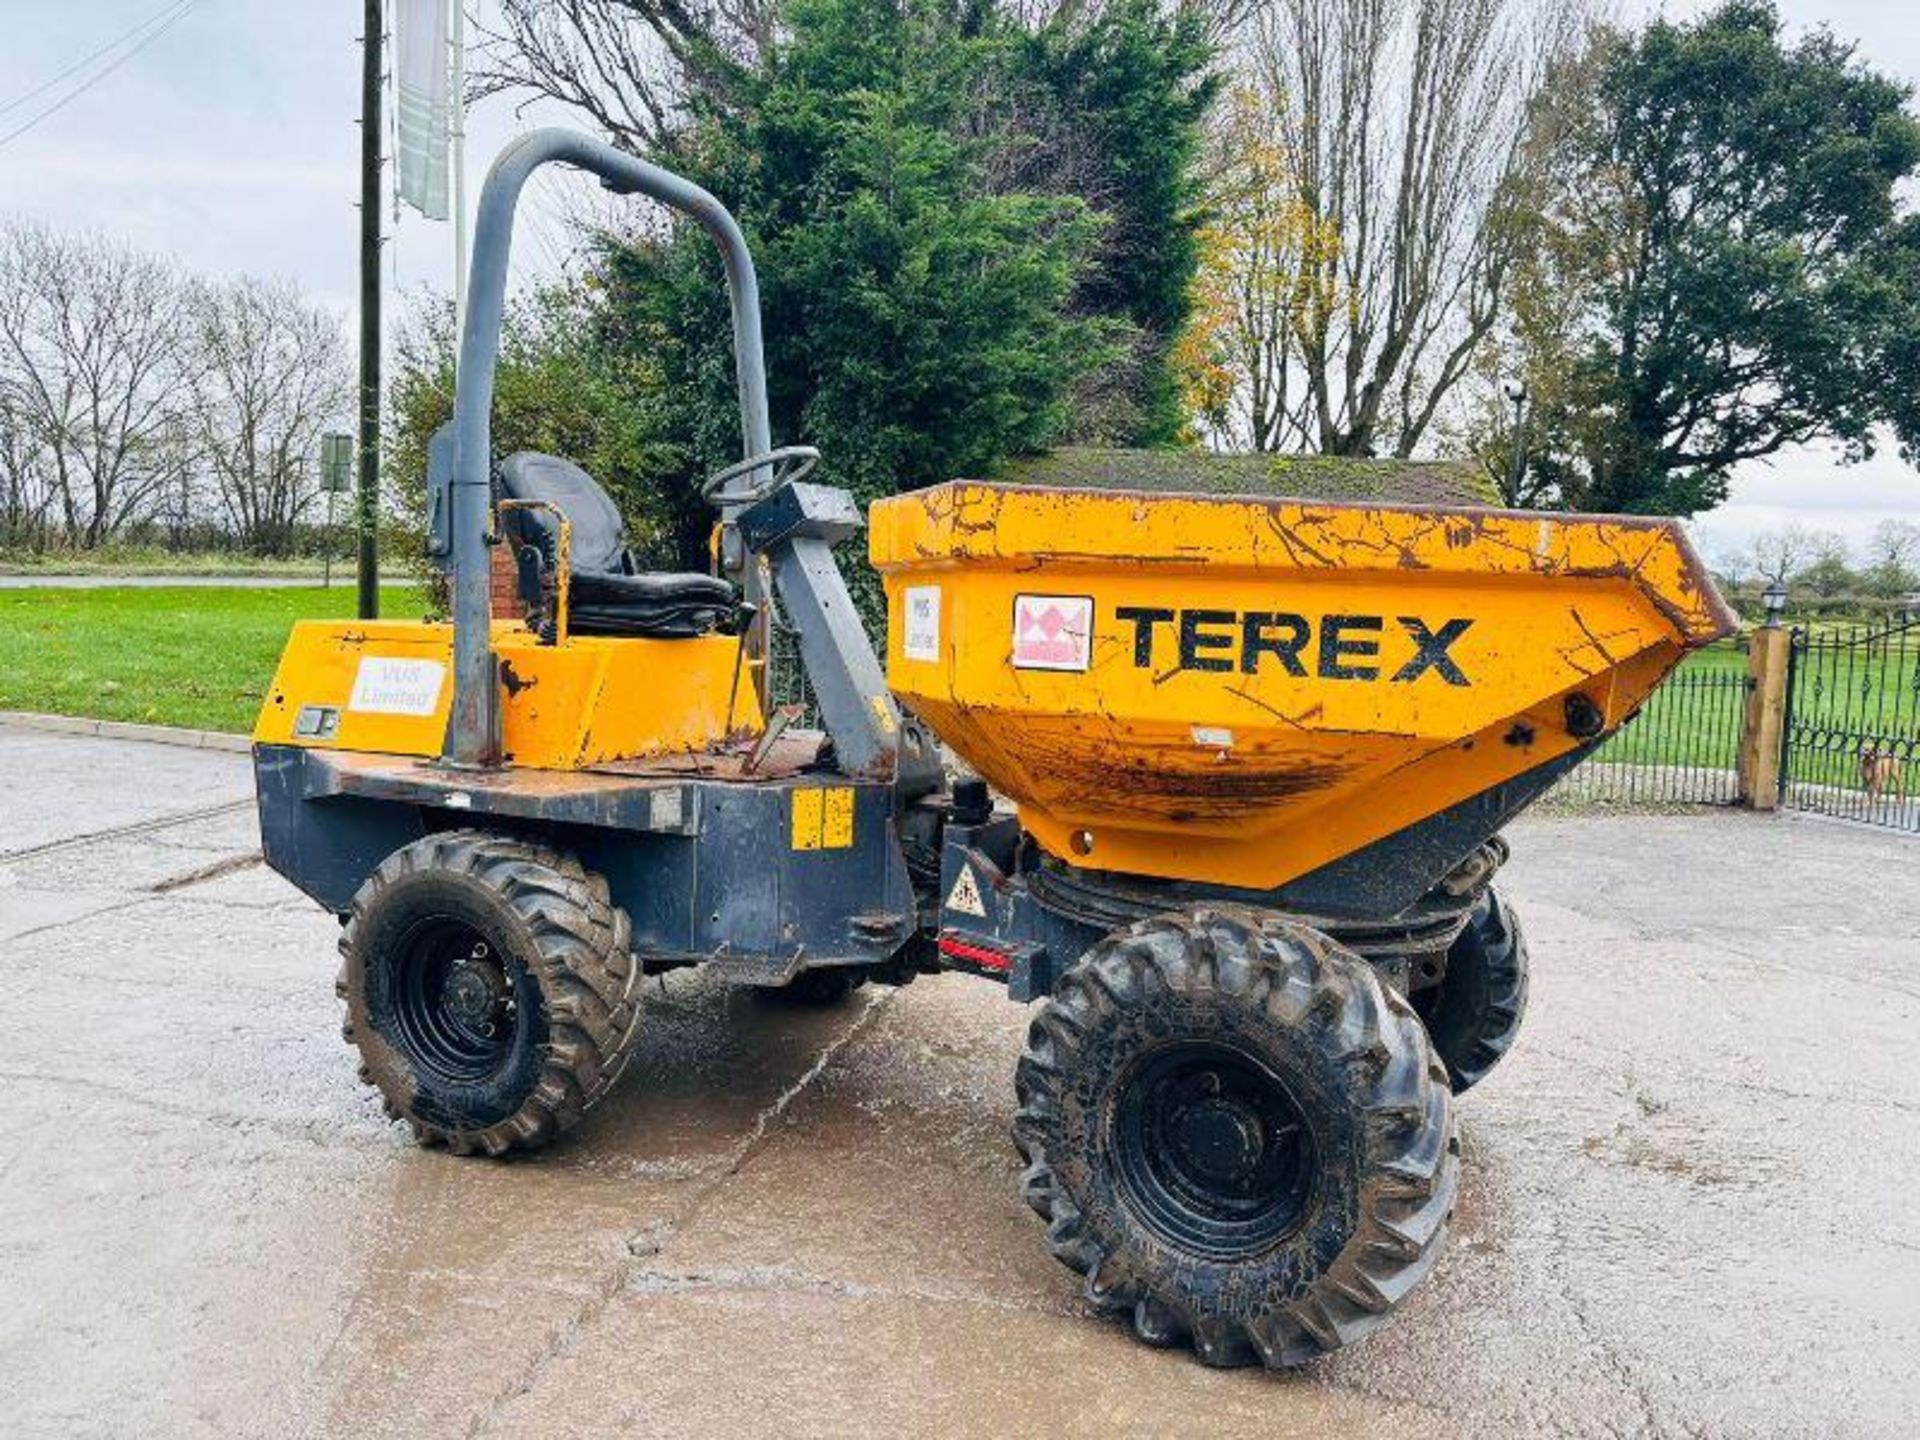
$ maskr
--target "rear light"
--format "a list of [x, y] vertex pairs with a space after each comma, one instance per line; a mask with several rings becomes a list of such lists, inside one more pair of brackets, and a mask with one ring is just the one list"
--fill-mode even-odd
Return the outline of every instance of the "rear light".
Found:
[[938, 950], [943, 959], [963, 967], [980, 969], [1003, 975], [1011, 969], [1013, 958], [1010, 953], [948, 934], [940, 936]]

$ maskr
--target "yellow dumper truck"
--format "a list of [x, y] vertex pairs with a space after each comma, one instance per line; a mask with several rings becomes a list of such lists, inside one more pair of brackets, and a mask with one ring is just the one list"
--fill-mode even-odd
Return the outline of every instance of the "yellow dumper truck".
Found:
[[[1501, 1057], [1520, 1023], [1528, 978], [1519, 924], [1491, 884], [1506, 853], [1499, 828], [1616, 729], [1687, 652], [1727, 632], [1731, 618], [1678, 527], [1666, 521], [959, 482], [877, 503], [866, 518], [889, 609], [883, 671], [831, 555], [864, 521], [846, 492], [806, 482], [814, 452], [771, 444], [753, 264], [736, 225], [713, 197], [669, 173], [579, 136], [549, 130], [521, 139], [496, 162], [482, 197], [454, 421], [433, 447], [431, 548], [451, 576], [452, 623], [308, 622], [293, 633], [254, 734], [260, 813], [269, 862], [343, 921], [340, 993], [363, 1077], [424, 1143], [493, 1156], [549, 1142], [606, 1095], [640, 1041], [642, 976], [696, 963], [817, 1001], [942, 970], [979, 975], [1036, 1009], [1015, 1078], [1023, 1191], [1093, 1304], [1214, 1364], [1293, 1365], [1368, 1334], [1429, 1270], [1445, 1233], [1458, 1179], [1453, 1102]], [[547, 162], [569, 163], [686, 212], [709, 230], [727, 262], [742, 413], [743, 460], [712, 478], [718, 575], [645, 573], [627, 553], [618, 512], [593, 480], [563, 458], [492, 454], [487, 431], [513, 212], [525, 178]], [[769, 624], [777, 615], [796, 641], [814, 710], [768, 703]], [[492, 618], [489, 561], [502, 546], [518, 567], [519, 613]]]

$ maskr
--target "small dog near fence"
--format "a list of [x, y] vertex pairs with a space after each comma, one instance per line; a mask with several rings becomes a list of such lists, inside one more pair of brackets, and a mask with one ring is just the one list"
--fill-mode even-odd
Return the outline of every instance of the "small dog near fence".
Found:
[[1889, 792], [1897, 799], [1904, 801], [1906, 791], [1904, 768], [1901, 758], [1892, 750], [1870, 743], [1860, 748], [1859, 765], [1862, 782], [1870, 800], [1877, 800]]

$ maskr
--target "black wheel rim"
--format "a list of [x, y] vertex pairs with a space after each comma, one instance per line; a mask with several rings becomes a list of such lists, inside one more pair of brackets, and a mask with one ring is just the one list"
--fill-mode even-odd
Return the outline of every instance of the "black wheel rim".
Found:
[[412, 1060], [441, 1081], [463, 1086], [491, 1080], [510, 1064], [526, 1014], [517, 994], [516, 977], [495, 939], [467, 921], [445, 914], [415, 920], [402, 937], [395, 953], [394, 1016], [400, 1036]]
[[1297, 1231], [1307, 1217], [1318, 1172], [1317, 1148], [1304, 1112], [1280, 1078], [1254, 1058], [1230, 1046], [1208, 1041], [1165, 1045], [1142, 1059], [1117, 1092], [1108, 1135], [1121, 1191], [1145, 1226], [1171, 1245], [1215, 1258], [1236, 1259], [1260, 1252]]

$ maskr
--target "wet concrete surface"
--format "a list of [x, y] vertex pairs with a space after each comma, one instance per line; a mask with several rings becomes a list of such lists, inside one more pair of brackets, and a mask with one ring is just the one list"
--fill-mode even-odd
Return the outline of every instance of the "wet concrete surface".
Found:
[[1534, 1001], [1517, 1052], [1461, 1105], [1465, 1176], [1451, 1249], [1396, 1322], [1364, 1345], [1293, 1376], [1208, 1371], [1181, 1353], [1149, 1351], [1085, 1309], [1014, 1190], [1018, 1164], [1005, 1135], [1024, 1013], [986, 983], [946, 976], [813, 1014], [777, 1008], [690, 972], [652, 988], [642, 1058], [577, 1134], [535, 1159], [495, 1164], [416, 1150], [356, 1082], [332, 991], [336, 927], [256, 863], [244, 757], [0, 729], [0, 947], [10, 979], [0, 997], [0, 1430], [10, 1435], [170, 1434], [1129, 1435], [1904, 1435], [1920, 1402], [1920, 1251], [1911, 1223], [1920, 1173], [1920, 842], [1836, 823], [1730, 815], [1540, 819], [1517, 825], [1507, 882], [1533, 943]]

